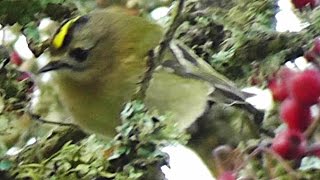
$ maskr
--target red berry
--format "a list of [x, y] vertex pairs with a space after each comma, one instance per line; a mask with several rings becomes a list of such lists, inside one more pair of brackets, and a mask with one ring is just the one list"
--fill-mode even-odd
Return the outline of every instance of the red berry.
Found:
[[318, 6], [320, 2], [318, 1], [320, 0], [310, 0], [310, 4], [311, 8], [314, 8]]
[[316, 57], [317, 57], [313, 51], [308, 51], [304, 53], [304, 57], [308, 62], [312, 62], [315, 61]]
[[309, 69], [311, 70], [306, 70], [302, 72], [297, 74], [291, 79], [289, 87], [289, 91], [293, 98], [297, 101], [303, 105], [305, 105], [309, 106], [317, 103], [320, 95], [320, 72], [316, 70], [313, 70]]
[[261, 80], [256, 76], [251, 76], [249, 80], [250, 81], [250, 85], [254, 86], [257, 85], [261, 84]]
[[291, 98], [290, 99], [286, 99], [281, 105], [280, 110], [280, 117], [287, 125], [289, 129], [294, 129], [302, 132], [306, 130], [311, 123], [312, 122], [311, 111], [309, 107], [305, 106], [301, 106], [298, 102]]
[[309, 4], [311, 0], [292, 0], [293, 5], [294, 3], [295, 8], [300, 9], [301, 9], [306, 6], [308, 5], [306, 4]]
[[10, 54], [10, 59], [11, 63], [16, 64], [14, 65], [20, 66], [22, 63], [23, 62], [21, 58], [17, 52], [15, 51]]
[[268, 82], [268, 88], [271, 90], [272, 94], [274, 100], [278, 101], [282, 102], [281, 101], [285, 100], [288, 96], [289, 92], [288, 94], [287, 86], [283, 83], [276, 79], [273, 79]]
[[217, 179], [218, 180], [236, 180], [235, 174], [231, 171], [226, 171], [224, 172], [220, 175], [219, 176]]
[[313, 47], [312, 47], [311, 51], [316, 55], [320, 55], [320, 38], [318, 37], [314, 39]]
[[30, 73], [26, 72], [21, 72], [21, 73], [17, 78], [18, 81], [21, 81], [31, 78], [31, 77]]
[[296, 72], [286, 67], [282, 67], [277, 73], [275, 78], [274, 76], [273, 79], [269, 80], [268, 84], [268, 88], [271, 90], [273, 97], [274, 100], [278, 101], [282, 101], [288, 97], [289, 93], [288, 89], [288, 85], [292, 78], [293, 77], [295, 76]]
[[283, 158], [289, 160], [300, 158], [305, 154], [306, 148], [306, 140], [302, 133], [298, 131], [288, 129], [284, 131], [283, 131], [276, 135], [272, 142], [272, 147], [271, 145], [272, 150], [278, 154]]

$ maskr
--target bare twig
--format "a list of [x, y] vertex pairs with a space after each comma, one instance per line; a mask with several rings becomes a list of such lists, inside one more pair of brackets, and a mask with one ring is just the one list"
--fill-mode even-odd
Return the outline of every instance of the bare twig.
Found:
[[165, 50], [168, 46], [170, 42], [173, 38], [177, 28], [178, 28], [180, 24], [179, 17], [181, 16], [183, 9], [185, 1], [186, 0], [179, 0], [175, 14], [173, 17], [171, 24], [165, 34], [158, 47], [150, 51], [148, 55], [148, 69], [145, 74], [141, 82], [141, 88], [137, 96], [138, 96], [143, 99], [145, 96], [146, 89], [148, 88], [149, 82], [151, 79], [154, 71], [161, 63]]
[[39, 57], [46, 49], [50, 47], [50, 45], [51, 39], [47, 39], [49, 40], [46, 40], [43, 42], [39, 44], [38, 44], [30, 40], [28, 43], [28, 46], [30, 50], [31, 50], [35, 57]]
[[1, 64], [0, 70], [4, 68], [10, 61], [10, 59], [9, 58], [5, 58]]
[[30, 113], [29, 113], [29, 114], [32, 118], [33, 120], [43, 123], [55, 125], [62, 126], [67, 126], [76, 128], [80, 128], [78, 126], [72, 123], [67, 123], [57, 122], [45, 120], [39, 117], [41, 116], [37, 115], [34, 114]]
[[10, 58], [9, 53], [7, 48], [2, 44], [1, 46], [0, 44], [0, 70], [2, 69], [10, 62]]
[[308, 139], [312, 138], [313, 135], [316, 131], [320, 124], [320, 116], [317, 116], [313, 122], [304, 133], [304, 136]]
[[288, 175], [290, 175], [291, 179], [299, 179], [299, 174], [295, 172], [295, 171], [282, 157], [275, 153], [273, 151], [266, 147], [260, 147], [262, 146], [258, 147], [251, 153], [249, 155], [246, 159], [241, 165], [237, 167], [236, 172], [240, 171], [243, 168], [247, 165], [250, 161], [251, 160], [260, 153], [263, 152], [264, 152], [271, 155], [274, 158], [281, 164], [283, 168], [287, 171]]
[[299, 174], [295, 172], [295, 170], [291, 168], [291, 166], [279, 155], [268, 148], [264, 148], [263, 151], [271, 155], [278, 161], [291, 177], [291, 179], [299, 179], [301, 178]]
[[154, 63], [156, 66], [159, 65], [163, 57], [165, 49], [169, 46], [168, 45], [173, 38], [177, 28], [179, 27], [180, 23], [179, 19], [182, 13], [184, 7], [185, 1], [186, 0], [179, 0], [176, 11], [174, 11], [175, 15], [173, 17], [171, 24], [165, 34], [157, 50], [154, 55], [155, 55], [153, 60], [155, 61]]

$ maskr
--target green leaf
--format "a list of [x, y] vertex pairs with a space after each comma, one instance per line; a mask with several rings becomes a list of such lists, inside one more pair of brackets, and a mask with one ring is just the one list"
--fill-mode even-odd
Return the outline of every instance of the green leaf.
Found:
[[4, 160], [0, 161], [0, 170], [3, 171], [9, 170], [12, 166], [12, 162], [7, 160]]
[[89, 172], [90, 168], [90, 164], [80, 164], [74, 169], [77, 171], [81, 173], [82, 174], [87, 174]]
[[28, 40], [29, 43], [30, 41], [30, 40], [34, 43], [40, 43], [40, 34], [38, 30], [37, 25], [33, 22], [29, 23], [25, 26], [25, 27], [23, 31], [23, 32], [26, 36]]
[[122, 146], [118, 148], [117, 149], [108, 159], [109, 160], [111, 160], [119, 158], [121, 155], [125, 154], [128, 150], [128, 148], [124, 146]]

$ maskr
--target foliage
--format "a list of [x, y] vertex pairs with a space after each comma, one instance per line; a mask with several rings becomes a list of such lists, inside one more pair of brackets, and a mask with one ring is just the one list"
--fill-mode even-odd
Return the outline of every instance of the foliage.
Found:
[[29, 79], [22, 80], [18, 80], [22, 73], [18, 71], [11, 65], [3, 66], [0, 69], [0, 125], [1, 123], [0, 136], [1, 147], [0, 154], [2, 155], [13, 145], [18, 141], [20, 136], [25, 133], [21, 130], [30, 124], [30, 119], [26, 115], [26, 108], [29, 103], [30, 99], [30, 89], [33, 85], [33, 82]]
[[255, 75], [262, 79], [270, 73], [270, 70], [274, 71], [287, 60], [297, 57], [301, 54], [301, 46], [307, 43], [310, 36], [305, 36], [301, 34], [291, 33], [279, 33], [275, 31], [275, 16], [277, 8], [273, 0], [268, 0], [254, 1], [243, 0], [235, 2], [225, 3], [220, 2], [212, 3], [210, 9], [203, 5], [203, 1], [189, 1], [185, 14], [184, 21], [177, 32], [177, 37], [181, 39], [185, 42], [201, 57], [211, 64], [218, 71], [233, 80], [244, 86], [250, 83], [251, 75], [257, 71], [260, 73]]
[[28, 23], [37, 19], [37, 14], [38, 16], [40, 11], [41, 13], [49, 3], [61, 3], [64, 1], [62, 0], [47, 0], [43, 1], [35, 0], [22, 0], [16, 1], [8, 0], [4, 0], [0, 2], [0, 16], [0, 24], [7, 25], [7, 24], [12, 25], [17, 22], [21, 24], [22, 25], [24, 25]]
[[[148, 112], [140, 101], [129, 102], [122, 113], [123, 124], [117, 128], [118, 135], [111, 141], [92, 136], [87, 137], [82, 132], [62, 133], [55, 131], [48, 137], [31, 130], [45, 131], [42, 124], [31, 122], [32, 117], [27, 112], [30, 101], [30, 94], [33, 84], [31, 79], [18, 80], [21, 74], [13, 64], [6, 65], [8, 58], [7, 49], [12, 49], [11, 44], [7, 47], [0, 49], [0, 155], [0, 177], [5, 177], [23, 179], [104, 179], [149, 179], [153, 177], [163, 178], [160, 167], [168, 164], [168, 157], [160, 149], [170, 143], [186, 143], [189, 137], [180, 132], [176, 132], [175, 127], [165, 123], [166, 116], [159, 115], [155, 112]], [[183, 12], [180, 20], [181, 24], [177, 30], [175, 37], [181, 40], [194, 50], [196, 54], [206, 60], [218, 71], [227, 76], [238, 84], [243, 86], [252, 84], [265, 87], [268, 79], [284, 63], [302, 55], [306, 47], [311, 46], [313, 37], [319, 34], [319, 8], [312, 11], [296, 12], [302, 19], [310, 21], [310, 25], [302, 31], [297, 33], [288, 32], [280, 33], [275, 31], [275, 16], [277, 9], [274, 0], [233, 0], [229, 1], [189, 0]], [[217, 175], [226, 170], [236, 172], [238, 177], [265, 179], [292, 179], [297, 178], [316, 179], [320, 178], [319, 169], [319, 158], [314, 156], [307, 156], [297, 160], [287, 161], [269, 149], [272, 138], [247, 125], [245, 121], [251, 121], [246, 113], [235, 111], [230, 108], [213, 106], [215, 108], [213, 122], [203, 120], [189, 129], [192, 134], [189, 145], [195, 149], [211, 167], [212, 171]], [[22, 25], [21, 32], [26, 36], [30, 47], [46, 45], [41, 40], [37, 26], [42, 18], [49, 17], [53, 20], [60, 22], [67, 18], [90, 11], [95, 7], [94, 1], [54, 0], [21, 0], [17, 1], [9, 0], [1, 0], [0, 5], [0, 24], [7, 27], [16, 23]], [[115, 4], [140, 8], [138, 12], [147, 14], [155, 8], [163, 5], [167, 6], [171, 5], [171, 1], [119, 0], [112, 0], [110, 4]], [[276, 133], [285, 128], [279, 119], [278, 103], [275, 107], [267, 112], [262, 126], [266, 129]], [[219, 161], [212, 165], [212, 159], [211, 150], [220, 144], [230, 144], [237, 147], [227, 151], [227, 160], [219, 164]], [[24, 147], [18, 155], [12, 156], [5, 155], [8, 149], [12, 147], [22, 147], [29, 138], [34, 136], [38, 139], [36, 144]], [[49, 99], [55, 97], [49, 89], [43, 96]], [[317, 142], [317, 136], [309, 137], [308, 142]], [[222, 158], [213, 156], [215, 160]]]
[[[65, 143], [57, 152], [46, 158], [41, 158], [37, 160], [33, 159], [32, 156], [25, 156], [23, 161], [16, 161], [22, 157], [19, 154], [16, 158], [9, 157], [10, 161], [4, 160], [0, 163], [0, 167], [7, 169], [10, 167], [11, 176], [20, 179], [30, 178], [33, 179], [76, 179], [108, 178], [113, 178], [119, 180], [129, 179], [131, 180], [140, 179], [143, 177], [153, 176], [156, 172], [160, 174], [160, 166], [167, 165], [167, 155], [160, 149], [170, 143], [178, 142], [183, 143], [186, 139], [183, 133], [177, 132], [174, 127], [165, 125], [165, 117], [161, 116], [157, 116], [153, 113], [147, 112], [143, 104], [139, 102], [128, 103], [122, 114], [123, 125], [117, 127], [118, 135], [111, 141], [100, 139], [93, 135], [77, 143], [71, 142]], [[42, 156], [38, 148], [33, 148], [31, 153], [37, 153], [38, 158]], [[43, 142], [48, 144], [48, 141]]]

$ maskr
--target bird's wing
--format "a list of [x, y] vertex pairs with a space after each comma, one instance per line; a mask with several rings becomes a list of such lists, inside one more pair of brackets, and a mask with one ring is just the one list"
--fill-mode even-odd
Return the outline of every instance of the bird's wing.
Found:
[[173, 40], [170, 44], [169, 48], [174, 58], [173, 60], [164, 61], [162, 65], [164, 67], [170, 69], [177, 75], [193, 79], [196, 79], [200, 81], [209, 83], [212, 88], [212, 92], [208, 96], [208, 100], [213, 102], [220, 103], [228, 105], [233, 105], [244, 109], [254, 115], [254, 119], [258, 125], [263, 119], [264, 113], [258, 110], [249, 103], [245, 101], [247, 97], [251, 96], [237, 88], [231, 81], [224, 76], [220, 74], [215, 70], [206, 62], [195, 54], [191, 49], [181, 42], [177, 40]]
[[171, 122], [176, 124], [178, 128], [182, 130], [187, 128], [198, 118], [203, 115], [206, 110], [208, 106], [209, 98], [214, 89], [211, 84], [205, 81], [193, 78], [190, 78], [178, 75], [172, 72], [170, 68], [160, 67], [153, 73], [152, 78], [149, 82], [149, 85], [146, 91], [144, 101], [149, 110], [157, 110], [160, 114], [164, 114], [168, 115]]
[[226, 104], [243, 103], [246, 98], [246, 94], [239, 90], [232, 82], [222, 75], [216, 71], [207, 63], [202, 59], [195, 54], [192, 50], [182, 43], [176, 40], [171, 42], [169, 48], [175, 59], [170, 62], [164, 62], [163, 65], [172, 68], [177, 74], [209, 82], [213, 86], [215, 90], [210, 96], [212, 101]]
[[146, 93], [146, 103], [157, 109], [162, 113], [167, 112], [171, 112], [176, 122], [181, 122], [177, 118], [185, 119], [182, 121], [185, 125], [178, 125], [183, 127], [187, 127], [205, 112], [209, 102], [223, 103], [229, 105], [234, 105], [245, 109], [255, 116], [255, 121], [259, 124], [263, 118], [263, 113], [259, 111], [250, 104], [245, 101], [247, 95], [240, 90], [228, 79], [216, 71], [207, 63], [196, 55], [186, 46], [180, 42], [176, 41], [171, 41], [169, 49], [171, 54], [169, 60], [164, 60], [161, 65], [161, 66], [156, 69], [150, 82], [149, 87]]

